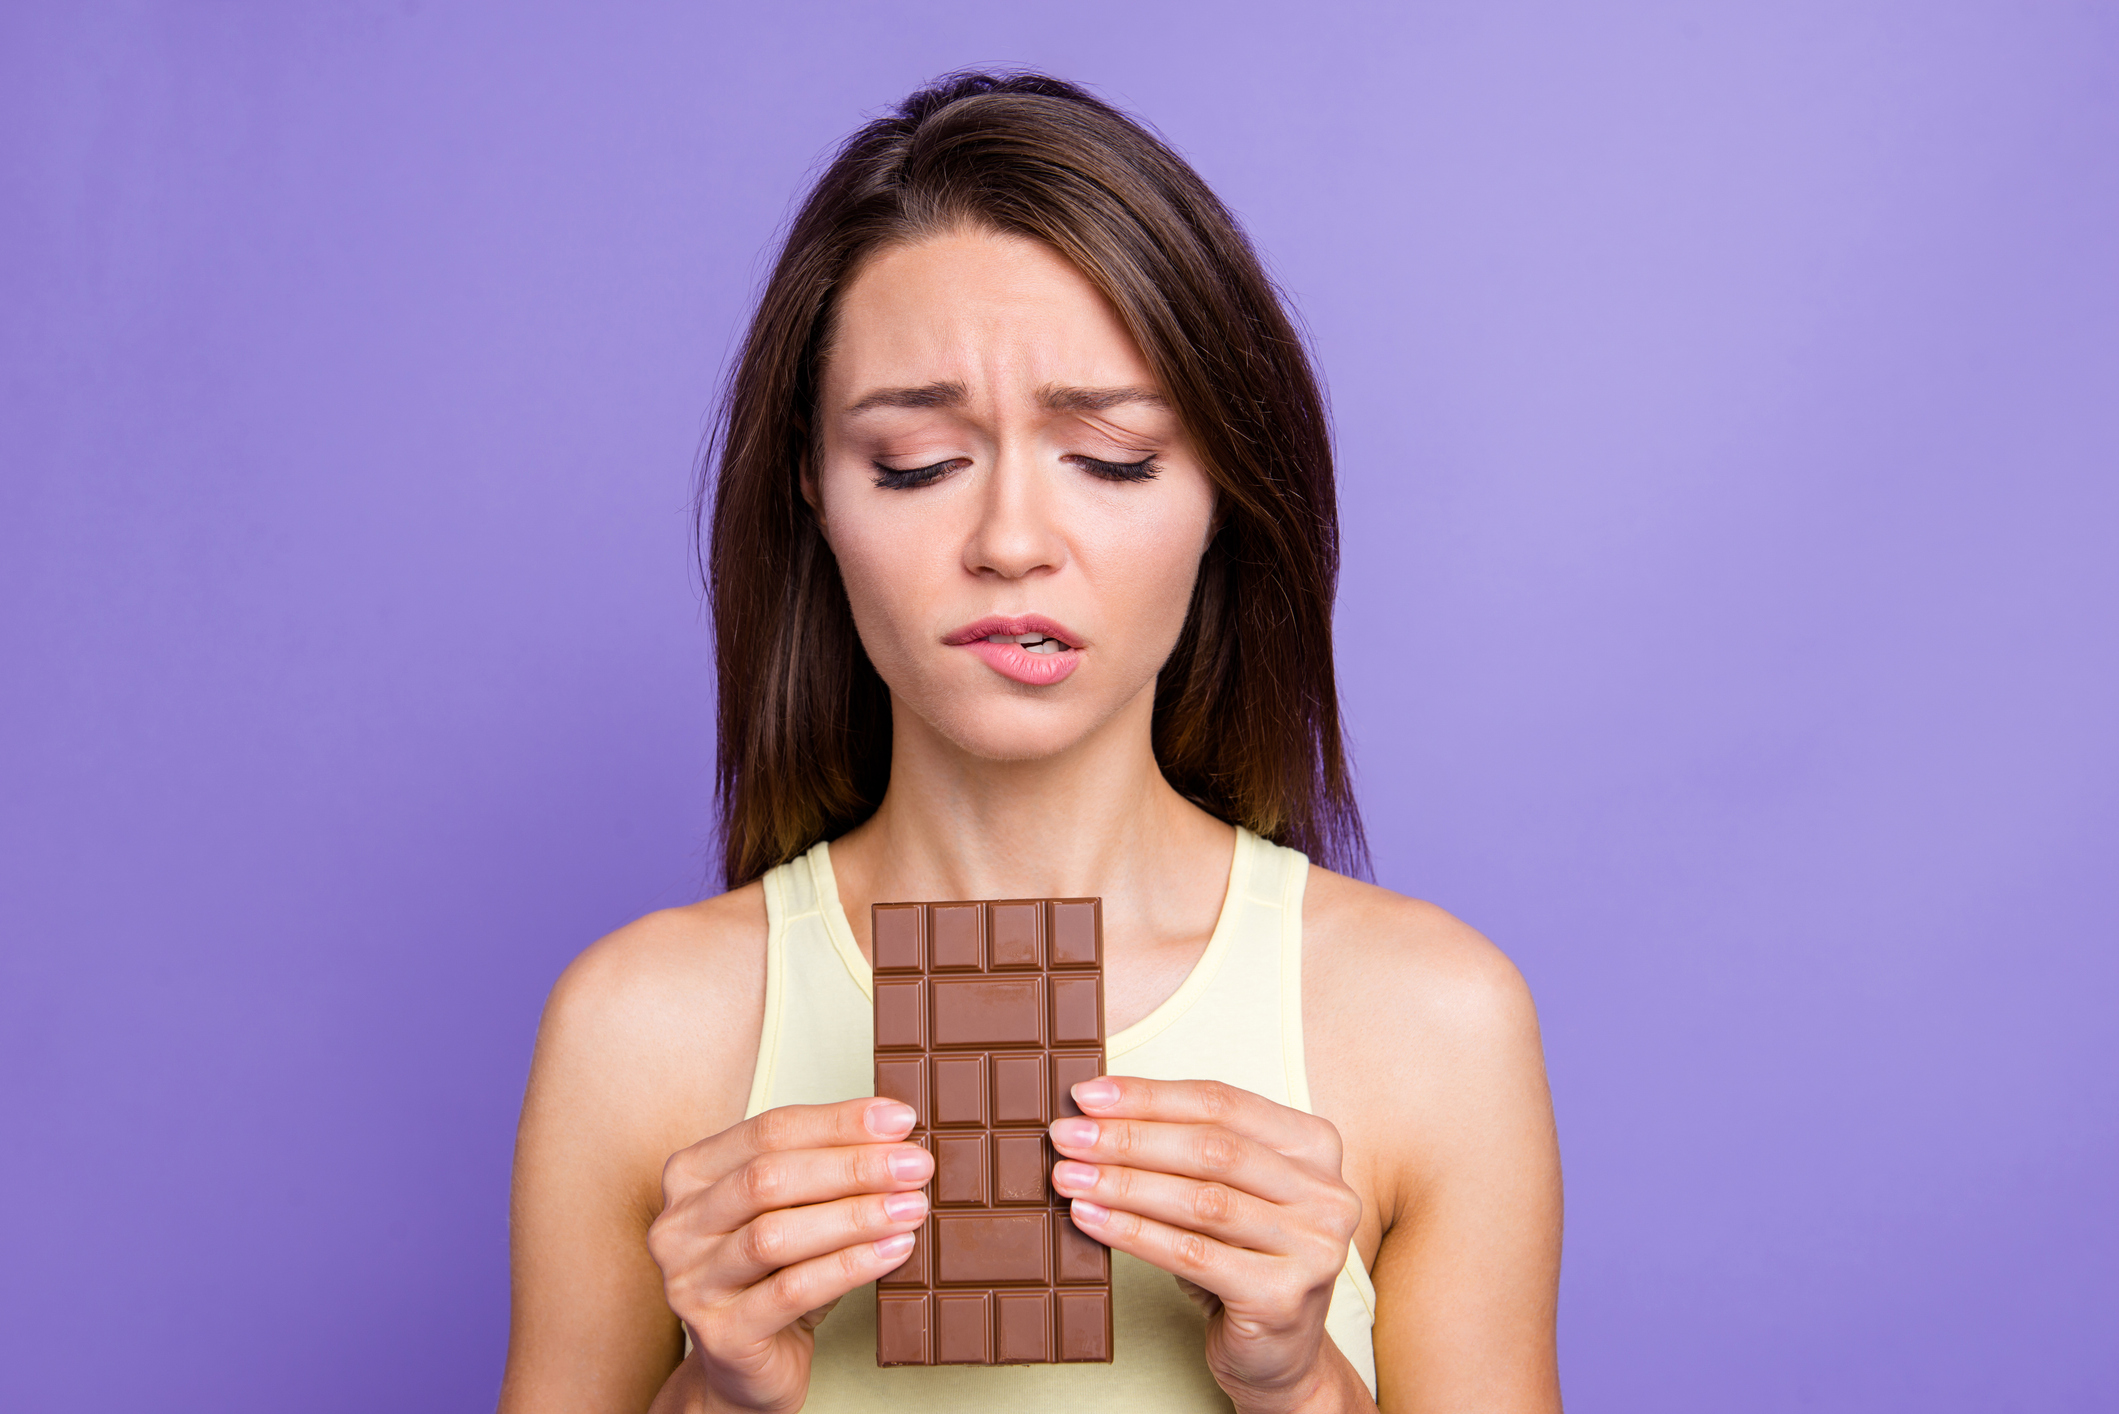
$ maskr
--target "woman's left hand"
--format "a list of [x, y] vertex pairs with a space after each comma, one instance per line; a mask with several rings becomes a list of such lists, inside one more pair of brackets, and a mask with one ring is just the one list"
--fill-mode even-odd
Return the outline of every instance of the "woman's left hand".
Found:
[[1073, 1087], [1084, 1116], [1053, 1122], [1049, 1133], [1064, 1159], [1055, 1165], [1054, 1184], [1072, 1203], [1074, 1220], [1086, 1235], [1172, 1273], [1209, 1312], [1205, 1354], [1212, 1373], [1239, 1410], [1260, 1412], [1342, 1407], [1358, 1391], [1354, 1407], [1369, 1407], [1366, 1389], [1324, 1335], [1325, 1316], [1362, 1210], [1361, 1200], [1341, 1177], [1341, 1139], [1332, 1123], [1218, 1082], [1102, 1077]]

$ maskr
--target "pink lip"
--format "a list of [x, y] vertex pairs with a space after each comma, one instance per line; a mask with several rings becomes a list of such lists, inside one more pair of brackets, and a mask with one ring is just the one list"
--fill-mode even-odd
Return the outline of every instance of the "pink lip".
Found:
[[[990, 616], [951, 632], [943, 640], [946, 645], [966, 647], [1000, 675], [1029, 686], [1052, 686], [1070, 676], [1081, 663], [1081, 639], [1065, 627], [1040, 615], [1013, 617]], [[1014, 643], [991, 643], [984, 640], [993, 636], [1018, 636], [1026, 634], [1041, 634], [1058, 640], [1067, 647], [1057, 652], [1032, 654]]]

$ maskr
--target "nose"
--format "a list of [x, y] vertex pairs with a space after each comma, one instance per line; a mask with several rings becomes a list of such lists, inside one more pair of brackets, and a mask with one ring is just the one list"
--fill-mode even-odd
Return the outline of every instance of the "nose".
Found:
[[1028, 454], [1003, 450], [996, 458], [982, 486], [978, 517], [964, 546], [964, 565], [972, 574], [1013, 580], [1058, 570], [1067, 556], [1066, 541], [1057, 522], [1052, 482]]

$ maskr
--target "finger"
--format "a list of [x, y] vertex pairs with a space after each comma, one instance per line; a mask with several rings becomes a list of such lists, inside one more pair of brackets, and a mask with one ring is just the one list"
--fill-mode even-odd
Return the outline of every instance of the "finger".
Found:
[[1127, 1253], [1194, 1284], [1226, 1302], [1240, 1302], [1248, 1292], [1264, 1290], [1274, 1279], [1279, 1259], [1227, 1245], [1208, 1236], [1141, 1215], [1108, 1208], [1084, 1199], [1072, 1202], [1071, 1218], [1084, 1233], [1118, 1251]]
[[1219, 1125], [1078, 1117], [1056, 1121], [1048, 1128], [1056, 1149], [1066, 1157], [1097, 1165], [1119, 1165], [1225, 1184], [1274, 1203], [1296, 1203], [1313, 1194], [1322, 1182], [1317, 1174], [1280, 1152]]
[[774, 1107], [675, 1153], [664, 1168], [665, 1205], [687, 1190], [711, 1184], [759, 1153], [900, 1141], [910, 1132], [914, 1117], [911, 1107], [891, 1099], [868, 1097], [827, 1105]]
[[861, 1242], [782, 1268], [747, 1288], [728, 1305], [735, 1328], [767, 1335], [778, 1332], [807, 1313], [834, 1302], [857, 1287], [875, 1281], [902, 1265], [913, 1247], [913, 1234], [901, 1233], [872, 1242]]
[[755, 1154], [715, 1183], [691, 1197], [685, 1219], [712, 1233], [730, 1233], [764, 1213], [815, 1204], [863, 1193], [888, 1193], [921, 1186], [932, 1176], [934, 1164], [929, 1151], [910, 1143], [895, 1145], [874, 1144], [798, 1151], [772, 1151]]
[[1119, 1166], [1094, 1166], [1065, 1159], [1054, 1167], [1054, 1185], [1063, 1196], [1089, 1200], [1101, 1207], [1119, 1209], [1201, 1233], [1227, 1245], [1281, 1257], [1301, 1255], [1313, 1244], [1290, 1219], [1297, 1216], [1292, 1210], [1262, 1200], [1226, 1184]]
[[1336, 1173], [1342, 1155], [1337, 1129], [1322, 1118], [1266, 1099], [1253, 1092], [1219, 1082], [1202, 1080], [1168, 1081], [1128, 1077], [1104, 1076], [1076, 1084], [1071, 1092], [1078, 1106], [1092, 1117], [1133, 1118], [1173, 1122], [1217, 1124], [1243, 1134], [1282, 1153], [1306, 1162], [1326, 1164]]
[[707, 1283], [716, 1290], [735, 1291], [765, 1280], [773, 1273], [835, 1251], [874, 1243], [900, 1233], [910, 1233], [927, 1216], [928, 1199], [919, 1191], [848, 1197], [825, 1203], [764, 1213], [741, 1227], [717, 1245], [708, 1263]]

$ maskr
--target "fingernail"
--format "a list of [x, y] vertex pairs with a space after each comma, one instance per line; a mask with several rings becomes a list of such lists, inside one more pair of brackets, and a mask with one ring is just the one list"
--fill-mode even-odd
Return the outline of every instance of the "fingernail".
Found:
[[1077, 1084], [1072, 1087], [1072, 1093], [1078, 1105], [1085, 1109], [1109, 1107], [1119, 1099], [1119, 1088], [1110, 1080], [1099, 1078]]
[[1056, 1143], [1071, 1148], [1087, 1148], [1096, 1144], [1100, 1128], [1094, 1121], [1078, 1118], [1068, 1118], [1055, 1122], [1051, 1130]]
[[1083, 1199], [1072, 1199], [1071, 1216], [1079, 1226], [1101, 1226], [1108, 1219], [1109, 1211], [1101, 1206]]
[[914, 1148], [895, 1150], [887, 1157], [887, 1165], [893, 1179], [900, 1181], [922, 1180], [927, 1176], [930, 1160], [925, 1150]]
[[915, 1240], [915, 1235], [911, 1233], [903, 1233], [881, 1239], [872, 1244], [878, 1256], [885, 1259], [898, 1259], [904, 1257], [910, 1250]]
[[1054, 1177], [1056, 1184], [1068, 1188], [1090, 1189], [1096, 1185], [1099, 1175], [1096, 1167], [1072, 1161], [1063, 1161], [1055, 1166]]
[[892, 1139], [901, 1137], [911, 1129], [915, 1112], [908, 1106], [894, 1100], [871, 1105], [865, 1113], [864, 1122], [870, 1132], [880, 1138]]
[[905, 1221], [922, 1215], [926, 1211], [927, 1201], [921, 1191], [894, 1193], [885, 1199], [884, 1206], [887, 1214], [892, 1221]]

